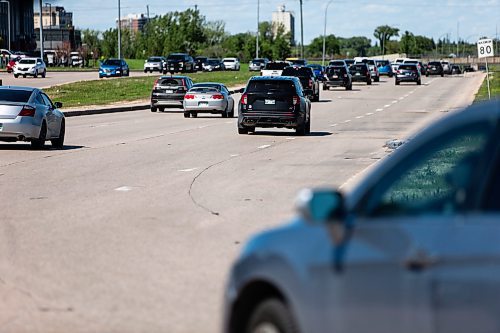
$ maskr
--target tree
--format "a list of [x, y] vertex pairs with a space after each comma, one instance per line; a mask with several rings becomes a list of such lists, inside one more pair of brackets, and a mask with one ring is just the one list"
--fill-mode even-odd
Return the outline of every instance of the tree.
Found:
[[[332, 34], [325, 36], [325, 53], [327, 58], [333, 58], [334, 55], [340, 53], [340, 46], [339, 41], [335, 35]], [[313, 39], [307, 48], [309, 56], [314, 57], [322, 57], [323, 49], [323, 36], [320, 36]]]
[[[368, 54], [368, 50], [371, 46], [371, 40], [365, 37], [356, 36], [349, 38], [343, 38], [339, 37], [338, 39], [341, 51], [339, 53], [348, 55], [347, 54], [348, 51], [350, 57], [359, 56], [365, 56]], [[352, 53], [352, 51], [353, 50], [356, 52]]]
[[386, 50], [385, 44], [389, 41], [391, 37], [399, 36], [399, 29], [397, 28], [391, 27], [387, 25], [382, 25], [384, 26], [379, 26], [375, 29], [374, 33], [374, 37], [378, 39], [380, 44], [382, 48], [382, 53], [385, 54], [385, 50]]

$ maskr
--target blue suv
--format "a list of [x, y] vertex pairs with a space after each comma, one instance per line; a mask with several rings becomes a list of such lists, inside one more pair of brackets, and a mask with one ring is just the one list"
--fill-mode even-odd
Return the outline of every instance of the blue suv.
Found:
[[114, 77], [129, 76], [130, 71], [127, 63], [122, 59], [110, 58], [102, 62], [99, 69], [99, 78], [108, 77]]
[[378, 68], [379, 74], [380, 76], [385, 75], [392, 77], [394, 73], [393, 73], [390, 61], [388, 60], [377, 60], [375, 61]]

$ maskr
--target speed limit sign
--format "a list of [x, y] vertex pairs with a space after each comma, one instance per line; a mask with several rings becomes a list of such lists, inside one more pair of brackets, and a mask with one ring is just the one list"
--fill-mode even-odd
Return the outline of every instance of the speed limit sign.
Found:
[[494, 55], [493, 46], [493, 42], [492, 39], [482, 39], [477, 42], [478, 54], [478, 58], [482, 58], [495, 56]]

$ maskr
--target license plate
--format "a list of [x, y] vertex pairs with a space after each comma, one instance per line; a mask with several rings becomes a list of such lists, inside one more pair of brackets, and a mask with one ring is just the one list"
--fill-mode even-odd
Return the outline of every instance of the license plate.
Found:
[[333, 80], [334, 79], [337, 79], [338, 77], [338, 75], [332, 75]]
[[173, 93], [173, 90], [165, 90], [165, 94], [166, 93], [170, 94]]
[[265, 102], [266, 105], [275, 105], [275, 100], [266, 99]]
[[358, 76], [362, 75], [359, 73], [354, 74], [357, 76]]
[[199, 102], [198, 105], [201, 106], [207, 106], [210, 104], [207, 102]]

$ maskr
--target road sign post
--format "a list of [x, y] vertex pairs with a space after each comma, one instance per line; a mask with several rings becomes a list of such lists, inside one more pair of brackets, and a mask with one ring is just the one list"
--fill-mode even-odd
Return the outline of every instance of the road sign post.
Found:
[[491, 98], [490, 86], [489, 77], [489, 70], [487, 61], [487, 57], [493, 57], [494, 55], [493, 43], [492, 39], [481, 39], [477, 42], [478, 54], [478, 58], [485, 58], [486, 72], [487, 76], [487, 80], [488, 96], [490, 100]]

